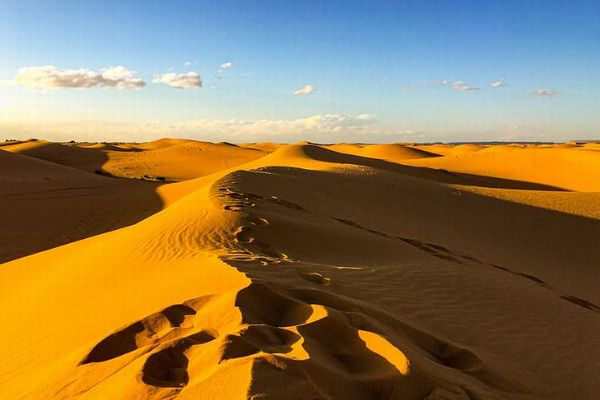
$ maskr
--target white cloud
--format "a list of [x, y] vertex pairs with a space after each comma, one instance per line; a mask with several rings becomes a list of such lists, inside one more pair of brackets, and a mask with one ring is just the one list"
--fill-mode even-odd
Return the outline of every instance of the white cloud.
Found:
[[335, 114], [318, 114], [320, 115], [315, 115], [302, 120], [302, 125], [308, 128], [318, 130], [329, 130], [334, 132], [338, 132], [347, 129], [356, 129], [370, 124], [375, 120], [375, 116], [371, 114], [361, 114], [356, 116], [352, 116]]
[[142, 80], [136, 77], [136, 72], [128, 69], [123, 66], [116, 66], [104, 70], [101, 74], [102, 81], [100, 86], [113, 87], [119, 89], [135, 89], [145, 86], [145, 82]]
[[100, 83], [100, 75], [93, 71], [86, 69], [81, 69], [61, 70], [55, 66], [41, 66], [37, 67], [24, 67], [19, 70], [16, 79], [17, 83], [36, 89], [67, 88], [88, 88], [96, 86]]
[[187, 61], [182, 64], [185, 66], [189, 66], [193, 63], [191, 61]]
[[137, 89], [146, 85], [143, 80], [136, 77], [136, 72], [128, 69], [122, 66], [111, 67], [99, 73], [88, 69], [59, 69], [57, 66], [49, 66], [25, 67], [19, 69], [16, 79], [16, 83], [35, 89], [81, 88], [90, 88], [98, 86], [105, 87], [110, 87], [120, 89]]
[[479, 90], [479, 88], [466, 85], [463, 81], [456, 81], [451, 84], [452, 89], [456, 91], [474, 91]]
[[316, 90], [315, 86], [310, 84], [306, 84], [304, 87], [297, 90], [294, 93], [295, 96], [304, 96], [308, 95], [312, 93]]
[[505, 87], [506, 85], [504, 81], [504, 80], [500, 79], [502, 80], [493, 81], [495, 82], [490, 83], [489, 87], [495, 89]]
[[185, 89], [190, 89], [197, 88], [202, 86], [202, 82], [199, 74], [195, 72], [190, 72], [181, 74], [173, 73], [168, 73], [156, 76], [153, 81], [155, 83], [160, 83], [171, 87]]
[[146, 124], [136, 129], [130, 128], [129, 133], [136, 132], [143, 137], [150, 135], [154, 137], [201, 137], [206, 140], [220, 141], [224, 140], [236, 142], [273, 141], [293, 142], [303, 140], [309, 140], [322, 142], [346, 140], [369, 141], [374, 133], [381, 134], [379, 131], [375, 132], [372, 127], [376, 120], [374, 116], [370, 114], [351, 115], [333, 114], [318, 114], [306, 118], [294, 119], [277, 119], [243, 120], [235, 119], [223, 120], [203, 119], [166, 124], [164, 123]]
[[222, 69], [228, 69], [233, 67], [233, 66], [232, 62], [227, 62], [223, 63], [220, 67]]
[[540, 89], [536, 91], [532, 93], [531, 92], [531, 96], [538, 97], [554, 97], [559, 95], [559, 92], [558, 92], [554, 90], [544, 89]]

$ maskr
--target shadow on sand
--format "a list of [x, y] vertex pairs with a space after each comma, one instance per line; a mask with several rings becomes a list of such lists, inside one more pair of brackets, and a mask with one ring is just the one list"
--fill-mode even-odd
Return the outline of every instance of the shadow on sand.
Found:
[[[75, 145], [52, 143], [45, 143], [19, 152], [23, 156], [39, 159], [55, 164], [48, 164], [45, 172], [38, 166], [35, 171], [40, 173], [39, 184], [33, 185], [22, 184], [4, 185], [0, 188], [0, 217], [5, 223], [0, 231], [0, 263], [8, 261], [134, 224], [161, 210], [163, 203], [156, 191], [160, 183], [109, 177], [98, 173], [109, 158], [103, 149], [79, 147]], [[56, 179], [52, 176], [54, 169], [61, 175], [61, 179]]]

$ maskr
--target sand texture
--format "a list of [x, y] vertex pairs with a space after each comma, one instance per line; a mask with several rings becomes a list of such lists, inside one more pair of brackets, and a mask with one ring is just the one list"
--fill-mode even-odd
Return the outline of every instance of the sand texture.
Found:
[[534, 145], [415, 145], [211, 143], [180, 139], [164, 139], [146, 143], [53, 143], [41, 140], [0, 143], [0, 399], [257, 399], [350, 400], [385, 399], [468, 400], [599, 399], [600, 393], [600, 148], [596, 144]]

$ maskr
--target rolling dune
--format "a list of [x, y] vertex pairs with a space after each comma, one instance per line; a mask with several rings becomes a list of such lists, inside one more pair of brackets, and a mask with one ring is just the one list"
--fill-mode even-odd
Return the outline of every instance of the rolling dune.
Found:
[[600, 341], [599, 252], [595, 251], [600, 235], [600, 153], [592, 145], [552, 146], [413, 145], [215, 144], [174, 138], [141, 144], [65, 144], [31, 141], [0, 145], [0, 202], [2, 213], [0, 283], [0, 392], [6, 399], [482, 399], [595, 399], [600, 391]]

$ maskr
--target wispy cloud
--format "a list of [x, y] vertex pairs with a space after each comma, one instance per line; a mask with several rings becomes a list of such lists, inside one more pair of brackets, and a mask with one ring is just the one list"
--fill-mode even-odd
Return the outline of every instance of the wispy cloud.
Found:
[[475, 91], [480, 90], [478, 89], [480, 88], [467, 85], [462, 81], [456, 81], [451, 84], [452, 89], [456, 91]]
[[123, 66], [110, 67], [99, 72], [87, 69], [61, 69], [55, 66], [46, 66], [24, 67], [19, 70], [15, 80], [17, 84], [23, 85], [33, 89], [39, 89], [43, 90], [48, 89], [73, 88], [90, 88], [99, 86], [120, 89], [138, 89], [145, 86], [145, 82], [137, 77], [135, 72]]
[[226, 62], [222, 64], [221, 64], [220, 68], [223, 70], [232, 68], [233, 67], [233, 63], [231, 62]]
[[318, 114], [306, 118], [294, 119], [278, 119], [244, 120], [233, 119], [225, 120], [203, 119], [171, 124], [144, 125], [144, 129], [164, 135], [171, 135], [175, 134], [190, 135], [207, 133], [214, 134], [230, 135], [244, 141], [246, 137], [271, 136], [276, 137], [282, 135], [298, 135], [305, 134], [310, 135], [319, 134], [323, 135], [342, 132], [354, 132], [366, 130], [368, 126], [376, 121], [375, 115], [369, 114], [350, 115], [340, 114]]
[[555, 91], [556, 90], [544, 89], [540, 89], [530, 94], [530, 95], [534, 97], [554, 97], [559, 95], [559, 92]]
[[[338, 132], [347, 129], [354, 129], [366, 126], [374, 122], [375, 120], [375, 116], [371, 114], [361, 114], [356, 116], [352, 116], [335, 114], [319, 114], [307, 118], [301, 121], [301, 123], [304, 127], [320, 130], [330, 130], [334, 132]], [[296, 120], [293, 124], [298, 124], [301, 120]]]
[[158, 83], [166, 85], [172, 87], [182, 89], [191, 89], [198, 88], [202, 86], [202, 81], [199, 74], [195, 72], [189, 72], [187, 73], [178, 74], [176, 73], [168, 73], [156, 76], [153, 80], [153, 83]]
[[293, 93], [296, 96], [305, 96], [309, 95], [315, 91], [316, 89], [314, 85], [310, 84], [306, 84], [305, 86], [297, 90]]
[[148, 132], [159, 133], [163, 136], [176, 135], [184, 135], [211, 134], [231, 137], [240, 140], [245, 140], [257, 138], [268, 138], [287, 137], [291, 135], [306, 135], [312, 137], [319, 134], [324, 139], [330, 134], [344, 132], [348, 133], [367, 132], [370, 125], [376, 121], [375, 116], [370, 114], [351, 115], [337, 114], [318, 114], [306, 118], [294, 119], [277, 119], [243, 120], [234, 119], [224, 120], [203, 119], [171, 124], [146, 125], [141, 129]]
[[148, 124], [139, 128], [139, 134], [143, 136], [147, 134], [159, 137], [175, 136], [180, 137], [200, 137], [206, 140], [220, 141], [225, 140], [237, 142], [271, 141], [282, 142], [293, 142], [303, 140], [322, 142], [334, 142], [343, 140], [358, 141], [372, 141], [374, 134], [384, 135], [374, 127], [376, 120], [375, 116], [370, 114], [349, 115], [343, 114], [317, 114], [305, 118], [293, 119], [277, 119], [243, 120], [235, 119], [223, 120], [203, 119], [171, 124]]
[[253, 142], [260, 141], [293, 142], [303, 140], [322, 142], [350, 141], [365, 142], [381, 139], [399, 138], [398, 134], [410, 136], [413, 132], [400, 130], [391, 132], [381, 131], [374, 125], [377, 121], [373, 114], [348, 115], [344, 114], [317, 114], [305, 118], [291, 119], [268, 119], [252, 120], [230, 119], [200, 119], [169, 123], [159, 121], [148, 123], [109, 121], [75, 121], [71, 120], [51, 121], [39, 121], [35, 124], [22, 122], [14, 123], [5, 123], [0, 120], [0, 131], [14, 132], [16, 137], [32, 137], [43, 136], [44, 138], [66, 140], [94, 140], [136, 141], [151, 140], [162, 137], [184, 137], [215, 141]]
[[506, 86], [506, 84], [503, 79], [492, 82], [492, 83], [489, 84], [489, 87], [495, 89], [501, 88]]

